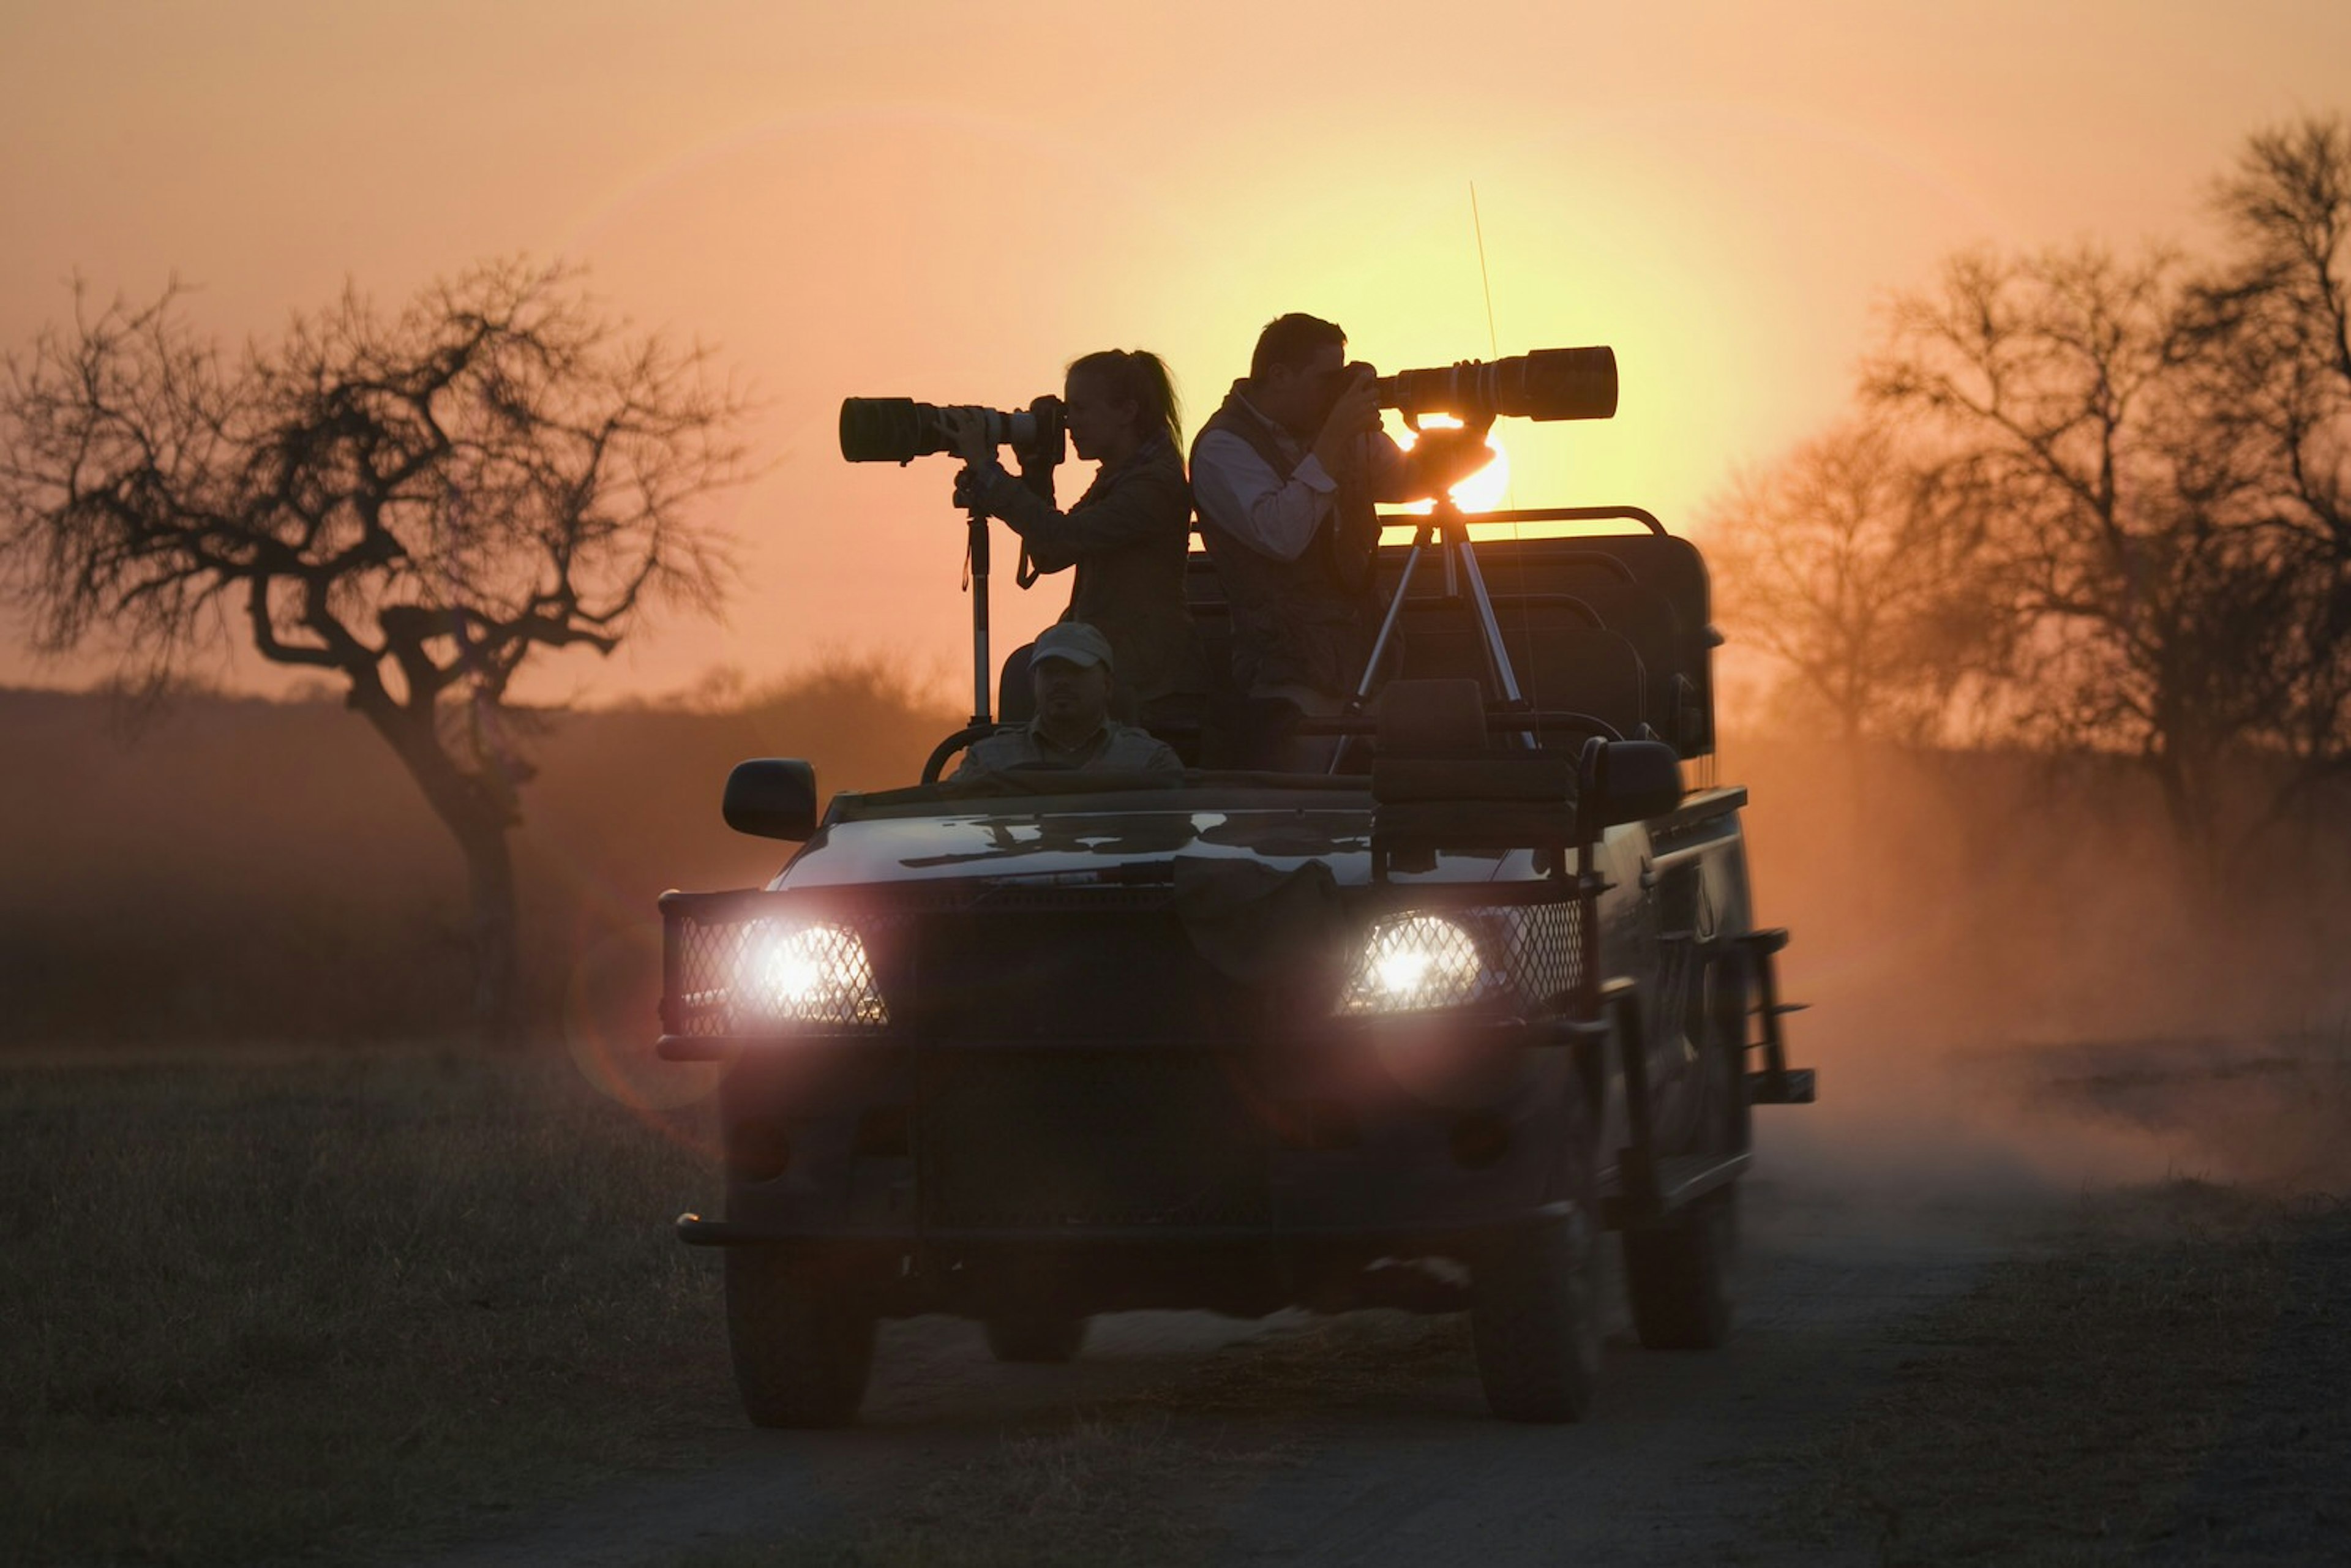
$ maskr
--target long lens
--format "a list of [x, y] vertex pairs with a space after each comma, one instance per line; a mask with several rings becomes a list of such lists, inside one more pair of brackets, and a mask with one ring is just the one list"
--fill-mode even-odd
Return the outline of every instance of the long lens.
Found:
[[918, 456], [949, 450], [938, 408], [909, 398], [849, 398], [842, 400], [840, 419], [840, 441], [842, 456], [850, 462], [909, 462]]
[[[919, 456], [954, 450], [941, 407], [907, 398], [849, 398], [843, 399], [839, 420], [841, 455], [850, 462], [909, 462]], [[1058, 452], [1062, 434], [1060, 400], [1043, 397], [1026, 411], [976, 410], [982, 416], [984, 434], [990, 445], [1008, 445], [1024, 453], [1035, 453], [1049, 445]]]
[[1415, 414], [1444, 413], [1466, 418], [1499, 416], [1523, 417], [1540, 421], [1613, 418], [1619, 395], [1614, 349], [1606, 346], [1542, 350], [1491, 361], [1463, 361], [1449, 367], [1404, 371], [1379, 380], [1377, 390], [1382, 405]]

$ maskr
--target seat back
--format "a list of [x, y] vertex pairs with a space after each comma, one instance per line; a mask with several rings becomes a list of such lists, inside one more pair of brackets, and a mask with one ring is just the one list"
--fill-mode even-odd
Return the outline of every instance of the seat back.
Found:
[[1015, 648], [1005, 659], [1000, 670], [997, 693], [997, 720], [1003, 725], [1026, 725], [1035, 717], [1035, 695], [1029, 674], [1029, 664], [1035, 643], [1029, 643]]

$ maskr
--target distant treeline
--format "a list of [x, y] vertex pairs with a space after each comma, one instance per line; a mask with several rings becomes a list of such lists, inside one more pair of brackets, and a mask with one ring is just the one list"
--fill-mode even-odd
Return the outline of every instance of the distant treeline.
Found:
[[[465, 863], [408, 776], [364, 724], [340, 704], [186, 696], [145, 723], [108, 696], [0, 689], [0, 1042], [436, 1036], [461, 1031], [471, 986]], [[786, 847], [739, 837], [722, 826], [716, 802], [727, 769], [745, 756], [811, 756], [828, 789], [904, 783], [959, 719], [879, 665], [847, 664], [709, 712], [704, 703], [528, 716], [538, 770], [518, 841], [529, 1010], [542, 1030], [561, 1016], [582, 956], [604, 949], [611, 965], [643, 955], [658, 894], [669, 886], [754, 885], [774, 873]]]
[[[1750, 786], [1759, 918], [1794, 928], [1789, 986], [1822, 1009], [1802, 1019], [1811, 1048], [1895, 1051], [1980, 1040], [2343, 1026], [2351, 995], [2335, 958], [2351, 935], [2351, 831], [2339, 822], [2302, 822], [2241, 860], [2218, 892], [2189, 866], [2153, 784], [2124, 758], [1825, 744], [1811, 733], [1730, 738], [1719, 774]], [[0, 888], [0, 1044], [461, 1038], [470, 998], [464, 863], [410, 780], [362, 723], [339, 705], [188, 697], [139, 734], [125, 734], [120, 707], [97, 696], [0, 690], [0, 807], [8, 824]], [[651, 1043], [660, 891], [753, 885], [773, 874], [788, 847], [731, 834], [717, 819], [717, 793], [728, 767], [748, 755], [811, 756], [827, 789], [903, 784], [958, 718], [873, 665], [835, 669], [762, 698], [543, 716], [519, 844], [532, 1032], [611, 1051]]]

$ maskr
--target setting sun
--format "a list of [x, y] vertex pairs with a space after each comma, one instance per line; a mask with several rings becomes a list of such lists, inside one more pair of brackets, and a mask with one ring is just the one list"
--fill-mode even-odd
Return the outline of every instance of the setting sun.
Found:
[[[1495, 434], [1489, 430], [1486, 444], [1492, 456], [1487, 465], [1451, 487], [1449, 495], [1462, 511], [1473, 513], [1495, 509], [1502, 506], [1510, 483], [1510, 466], [1508, 454]], [[1459, 421], [1445, 415], [1424, 416], [1422, 423], [1426, 428], [1458, 428]], [[1433, 502], [1421, 501], [1394, 508], [1402, 513], [1425, 514], [1432, 509]], [[1408, 452], [1415, 444], [1417, 433], [1408, 428], [1395, 434], [1398, 445]]]

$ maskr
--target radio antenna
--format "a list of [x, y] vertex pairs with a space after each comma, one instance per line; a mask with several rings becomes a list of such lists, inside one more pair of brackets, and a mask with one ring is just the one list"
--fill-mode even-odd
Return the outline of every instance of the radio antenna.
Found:
[[1472, 207], [1473, 227], [1477, 248], [1489, 336], [1489, 351], [1495, 358], [1499, 359], [1498, 339], [1496, 335], [1489, 279], [1482, 237], [1482, 225], [1479, 214], [1474, 180], [1469, 183], [1469, 192]]
[[[1475, 237], [1489, 337], [1489, 352], [1494, 359], [1499, 360], [1498, 338], [1496, 333], [1489, 278], [1482, 236], [1482, 226], [1474, 180], [1468, 182], [1473, 220], [1473, 234]], [[1505, 501], [1514, 504], [1515, 497], [1514, 478], [1506, 485]], [[1518, 528], [1515, 522], [1512, 526], [1512, 537], [1517, 538]]]

